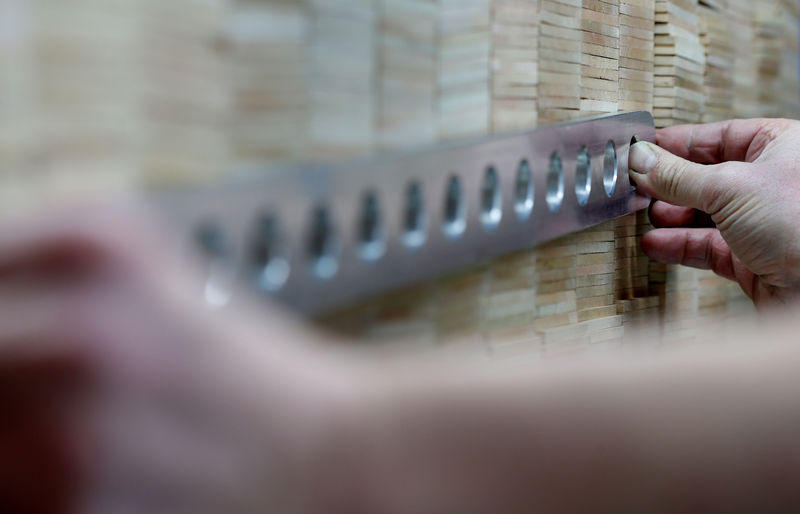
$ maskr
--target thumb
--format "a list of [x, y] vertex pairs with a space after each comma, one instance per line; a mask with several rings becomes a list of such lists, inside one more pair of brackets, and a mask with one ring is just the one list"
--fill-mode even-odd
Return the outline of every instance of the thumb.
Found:
[[713, 201], [718, 188], [720, 175], [718, 166], [712, 166], [697, 164], [679, 157], [649, 142], [639, 142], [631, 146], [629, 157], [630, 176], [642, 191], [657, 199], [662, 200], [674, 205], [685, 206], [707, 211], [707, 206]]

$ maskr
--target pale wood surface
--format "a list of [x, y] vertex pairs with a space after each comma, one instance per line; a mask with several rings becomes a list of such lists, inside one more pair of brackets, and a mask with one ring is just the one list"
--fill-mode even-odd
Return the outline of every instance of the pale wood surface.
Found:
[[[419, 147], [444, 140], [524, 128], [591, 115], [643, 109], [653, 111], [659, 126], [761, 115], [798, 116], [798, 6], [790, 0], [477, 0], [127, 0], [111, 4], [100, 0], [6, 0], [0, 8], [0, 200], [6, 212], [41, 204], [76, 191], [134, 189], [216, 181], [264, 162], [334, 158]], [[555, 356], [628, 344], [692, 343], [698, 324], [718, 323], [751, 310], [735, 287], [706, 272], [668, 267], [650, 261], [639, 249], [640, 236], [649, 229], [646, 213], [638, 213], [428, 284], [415, 285], [324, 318], [325, 325], [375, 341], [401, 339], [410, 348], [455, 347], [497, 356], [537, 355]]]

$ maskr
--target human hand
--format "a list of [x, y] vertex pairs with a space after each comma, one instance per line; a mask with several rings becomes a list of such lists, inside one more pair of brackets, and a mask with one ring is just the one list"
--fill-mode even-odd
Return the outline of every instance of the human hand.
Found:
[[676, 126], [658, 131], [657, 146], [646, 142], [635, 143], [630, 152], [630, 174], [639, 188], [658, 200], [651, 207], [651, 221], [657, 228], [643, 237], [642, 247], [649, 256], [662, 262], [712, 270], [719, 275], [736, 281], [757, 306], [794, 301], [800, 294], [800, 154], [800, 122], [787, 120], [754, 119], [732, 121], [703, 125]]
[[309, 467], [315, 466], [315, 441], [321, 441], [334, 412], [344, 401], [347, 381], [339, 368], [308, 347], [308, 335], [260, 302], [262, 325], [256, 317], [210, 311], [191, 294], [184, 275], [162, 254], [146, 223], [105, 209], [21, 224], [0, 231], [0, 512], [32, 513], [63, 512], [119, 513], [136, 512], [204, 513], [307, 511]]

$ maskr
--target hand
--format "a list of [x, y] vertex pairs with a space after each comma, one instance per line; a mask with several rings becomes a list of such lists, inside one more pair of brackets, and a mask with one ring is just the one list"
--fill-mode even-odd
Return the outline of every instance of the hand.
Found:
[[343, 373], [302, 340], [301, 331], [259, 302], [262, 325], [228, 310], [220, 317], [185, 292], [199, 289], [181, 283], [185, 277], [161, 254], [146, 225], [104, 210], [72, 216], [52, 216], [49, 220], [0, 229], [0, 511], [23, 513], [58, 512], [170, 512], [175, 513], [305, 511], [309, 472], [317, 442], [345, 394]]
[[794, 301], [800, 293], [800, 121], [758, 119], [732, 121], [705, 125], [672, 127], [658, 131], [657, 145], [645, 142], [635, 143], [630, 152], [630, 174], [640, 189], [657, 199], [651, 209], [651, 219], [656, 228], [642, 239], [643, 250], [651, 257], [662, 262], [712, 270], [719, 275], [736, 281], [757, 306]]

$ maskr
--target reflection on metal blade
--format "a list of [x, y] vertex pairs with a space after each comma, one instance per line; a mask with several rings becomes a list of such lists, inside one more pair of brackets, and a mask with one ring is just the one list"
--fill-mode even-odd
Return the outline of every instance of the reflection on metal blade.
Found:
[[[223, 259], [240, 281], [303, 312], [319, 312], [372, 294], [456, 271], [647, 207], [648, 199], [637, 194], [628, 179], [628, 151], [632, 137], [655, 142], [654, 120], [648, 112], [636, 112], [542, 127], [525, 133], [502, 135], [407, 154], [348, 162], [269, 167], [254, 175], [260, 177], [213, 189], [164, 193], [155, 201], [188, 242], [196, 240], [195, 233], [210, 223], [224, 231], [231, 250]], [[211, 261], [219, 261], [220, 255], [205, 255]]]

